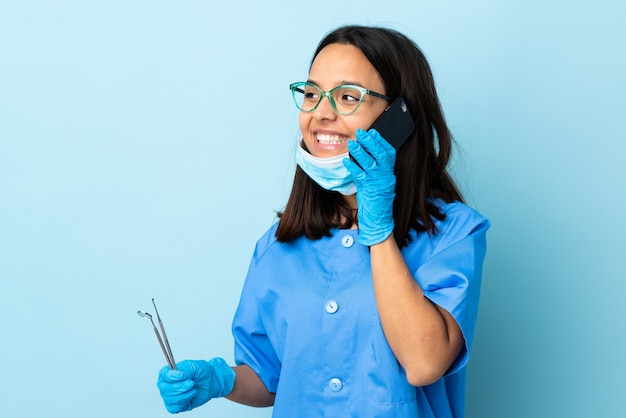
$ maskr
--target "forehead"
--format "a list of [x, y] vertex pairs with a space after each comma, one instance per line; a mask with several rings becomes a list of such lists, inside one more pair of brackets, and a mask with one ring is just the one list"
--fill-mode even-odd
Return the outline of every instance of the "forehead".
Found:
[[361, 51], [361, 50], [352, 45], [338, 44], [330, 44], [322, 49], [315, 58], [312, 64], [309, 75], [309, 81], [315, 82], [320, 88], [327, 90], [341, 84], [348, 84], [346, 83], [361, 85], [369, 89], [379, 91], [383, 90], [383, 84], [379, 74]]

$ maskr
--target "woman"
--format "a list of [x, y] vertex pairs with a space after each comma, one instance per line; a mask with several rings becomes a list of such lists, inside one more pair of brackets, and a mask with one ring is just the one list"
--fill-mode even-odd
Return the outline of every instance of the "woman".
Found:
[[[290, 85], [300, 112], [301, 139], [292, 193], [278, 222], [258, 241], [233, 324], [236, 366], [231, 368], [222, 358], [180, 362], [176, 372], [164, 367], [160, 372], [158, 385], [168, 411], [173, 413], [192, 409], [217, 396], [253, 406], [274, 406], [274, 417], [461, 417], [464, 409], [465, 371], [475, 325], [488, 220], [462, 203], [462, 196], [446, 169], [452, 144], [426, 59], [414, 43], [395, 30], [347, 25], [327, 35], [320, 43], [312, 60], [308, 81]], [[396, 97], [403, 97], [415, 121], [415, 130], [397, 151], [374, 130], [365, 131]]]

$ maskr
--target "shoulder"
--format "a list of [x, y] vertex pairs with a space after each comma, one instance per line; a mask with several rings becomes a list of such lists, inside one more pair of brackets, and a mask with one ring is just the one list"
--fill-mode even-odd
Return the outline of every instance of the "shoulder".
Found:
[[254, 260], [257, 261], [271, 248], [276, 245], [280, 245], [276, 238], [276, 230], [278, 227], [278, 222], [275, 222], [258, 240], [255, 247], [254, 256]]
[[437, 222], [438, 229], [441, 230], [457, 229], [465, 230], [470, 233], [474, 230], [479, 229], [488, 229], [490, 225], [489, 220], [477, 211], [469, 206], [463, 203], [457, 201], [448, 203], [444, 202], [436, 202], [441, 211], [445, 216], [444, 220]]
[[446, 217], [442, 220], [436, 220], [436, 231], [432, 236], [425, 233], [421, 233], [417, 240], [429, 240], [433, 252], [446, 248], [463, 239], [472, 235], [479, 237], [483, 240], [486, 232], [490, 226], [490, 221], [476, 210], [465, 204], [457, 201], [453, 202], [446, 202], [436, 199], [433, 203], [438, 206], [441, 212]]

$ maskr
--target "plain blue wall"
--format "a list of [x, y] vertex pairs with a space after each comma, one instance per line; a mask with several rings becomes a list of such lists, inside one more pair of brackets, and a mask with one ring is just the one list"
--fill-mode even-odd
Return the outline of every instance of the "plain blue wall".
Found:
[[[291, 181], [297, 117], [286, 85], [304, 78], [316, 42], [328, 31], [344, 23], [380, 24], [404, 31], [420, 45], [431, 62], [447, 117], [461, 148], [453, 168], [472, 205], [492, 219], [478, 327], [469, 371], [467, 416], [471, 418], [614, 417], [624, 413], [626, 332], [625, 180], [626, 8], [623, 1], [568, 2], [564, 1], [323, 1], [276, 4], [248, 1], [13, 1], [0, 3], [0, 355], [3, 362], [0, 395], [0, 415], [8, 417], [167, 417], [155, 387], [156, 372], [165, 363], [148, 322], [134, 315], [137, 309], [151, 310], [150, 299], [156, 297], [177, 359], [222, 356], [232, 363], [231, 321], [254, 244], [285, 202]], [[270, 409], [254, 410], [217, 399], [188, 416], [269, 417]]]

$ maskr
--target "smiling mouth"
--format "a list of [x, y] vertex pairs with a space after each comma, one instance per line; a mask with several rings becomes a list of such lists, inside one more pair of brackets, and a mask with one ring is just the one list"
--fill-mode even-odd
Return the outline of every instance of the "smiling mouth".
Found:
[[329, 145], [334, 145], [341, 144], [347, 141], [348, 139], [347, 137], [336, 135], [316, 134], [316, 139], [320, 144]]

